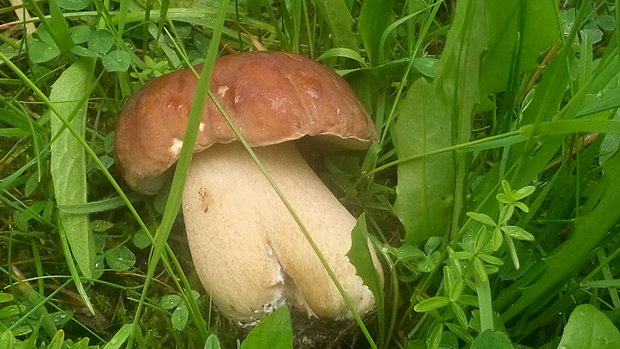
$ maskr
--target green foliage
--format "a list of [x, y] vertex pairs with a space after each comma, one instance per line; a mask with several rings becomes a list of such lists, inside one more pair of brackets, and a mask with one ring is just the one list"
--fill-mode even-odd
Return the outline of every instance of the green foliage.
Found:
[[620, 347], [620, 332], [616, 326], [600, 311], [594, 306], [588, 304], [584, 304], [576, 307], [571, 314], [562, 334], [562, 338], [557, 348], [610, 349]]
[[293, 348], [293, 335], [290, 315], [287, 307], [281, 307], [261, 320], [242, 343], [239, 349], [265, 349], [269, 348], [278, 349], [288, 349]]
[[[408, 161], [398, 166], [398, 183], [396, 187], [396, 198], [393, 209], [405, 228], [405, 240], [411, 244], [425, 241], [432, 236], [443, 235], [449, 227], [449, 221], [452, 211], [454, 184], [453, 156], [449, 152]], [[398, 106], [400, 115], [394, 127], [395, 147], [398, 157], [407, 157], [424, 154], [451, 145], [451, 116], [445, 99], [422, 77], [414, 82]]]
[[[53, 0], [0, 9], [0, 323], [0, 348], [233, 347], [243, 340], [233, 324], [212, 311], [192, 267], [183, 232], [175, 225], [185, 170], [192, 150], [187, 144], [171, 193], [155, 200], [128, 192], [113, 161], [114, 126], [124, 101], [150, 79], [185, 66], [206, 62], [210, 68], [216, 55], [252, 50], [255, 41], [272, 50], [294, 51], [314, 58], [346, 77], [376, 122], [379, 137], [366, 153], [335, 151], [313, 165], [350, 211], [359, 217], [349, 258], [377, 301], [376, 311], [360, 317], [338, 337], [342, 344], [383, 348], [506, 348], [617, 347], [620, 301], [618, 279], [620, 171], [620, 101], [618, 45], [620, 7], [617, 1], [493, 0], [432, 1], [322, 0], [282, 1], [171, 1], [155, 2]], [[280, 309], [260, 322], [241, 347], [291, 347], [293, 335], [289, 310]], [[375, 273], [367, 243], [369, 235], [383, 264], [384, 281]], [[17, 13], [26, 11], [32, 19], [28, 26], [19, 21]]]
[[[86, 203], [87, 198], [86, 167], [85, 153], [81, 145], [75, 138], [84, 137], [86, 118], [86, 100], [83, 93], [91, 88], [91, 80], [94, 68], [94, 62], [90, 59], [82, 59], [77, 61], [59, 77], [52, 86], [50, 97], [52, 104], [50, 112], [51, 133], [54, 140], [50, 146], [51, 175], [54, 185], [56, 202], [60, 205], [77, 205]], [[61, 234], [65, 234], [71, 248], [72, 256], [66, 258], [74, 258], [81, 272], [88, 278], [93, 278], [95, 259], [94, 237], [89, 228], [88, 216], [84, 214], [69, 214], [59, 213], [59, 220], [62, 225]]]

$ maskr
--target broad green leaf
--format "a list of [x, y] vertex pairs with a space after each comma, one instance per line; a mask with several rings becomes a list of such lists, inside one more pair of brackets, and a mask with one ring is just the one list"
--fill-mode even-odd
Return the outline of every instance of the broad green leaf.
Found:
[[168, 310], [176, 307], [182, 302], [182, 298], [179, 295], [175, 294], [172, 294], [168, 295], [163, 295], [160, 301], [160, 306], [165, 309]]
[[422, 74], [431, 78], [435, 76], [435, 64], [439, 61], [435, 58], [429, 57], [418, 57], [413, 59], [413, 67], [418, 70]]
[[[50, 165], [56, 200], [58, 205], [80, 205], [86, 203], [86, 164], [84, 151], [80, 144], [66, 128], [58, 118], [52, 115], [50, 120], [52, 135], [57, 138], [51, 145]], [[87, 99], [84, 92], [89, 90], [92, 76], [94, 71], [94, 60], [82, 58], [66, 69], [52, 86], [50, 99], [56, 109], [62, 116], [71, 121], [71, 126], [80, 137], [84, 137], [85, 127]], [[73, 257], [82, 273], [89, 278], [93, 277], [95, 260], [94, 239], [89, 227], [87, 214], [67, 214], [60, 211], [57, 218], [62, 221]]]
[[379, 49], [380, 40], [382, 35], [387, 28], [393, 21], [393, 15], [392, 8], [393, 0], [367, 0], [363, 2], [358, 21], [358, 27], [360, 35], [370, 61], [373, 66], [382, 63], [378, 61], [380, 56]]
[[104, 29], [99, 29], [92, 33], [88, 40], [88, 48], [98, 53], [103, 54], [107, 53], [112, 47], [114, 43], [114, 38], [112, 34], [108, 30]]
[[114, 50], [102, 57], [102, 62], [105, 69], [109, 72], [122, 72], [127, 71], [129, 67], [131, 62], [131, 58], [129, 54], [125, 51], [121, 50]]
[[49, 44], [45, 42], [36, 40], [31, 43], [28, 49], [28, 54], [31, 61], [35, 63], [43, 63], [53, 59], [59, 56], [60, 52], [59, 48], [54, 44]]
[[358, 49], [355, 36], [351, 29], [353, 25], [353, 19], [344, 0], [314, 0], [313, 2], [318, 9], [321, 16], [325, 20], [334, 40], [334, 47], [348, 48], [358, 52]]
[[92, 34], [92, 31], [89, 25], [83, 24], [84, 25], [79, 25], [72, 28], [71, 27], [71, 31], [70, 35], [75, 45], [80, 44], [81, 44], [88, 41]]
[[214, 334], [211, 334], [207, 339], [204, 346], [204, 349], [219, 349], [221, 348], [219, 340]]
[[178, 330], [183, 330], [185, 327], [187, 323], [189, 316], [189, 312], [187, 306], [183, 303], [177, 307], [173, 313], [171, 318], [171, 322], [174, 328]]
[[[398, 182], [396, 189], [396, 199], [393, 210], [405, 228], [405, 240], [412, 245], [425, 240], [431, 236], [442, 235], [448, 228], [452, 211], [454, 184], [454, 173], [451, 153], [443, 153], [401, 163], [397, 167]], [[418, 79], [410, 87], [405, 98], [399, 103], [399, 117], [394, 126], [393, 131], [397, 156], [402, 158], [431, 151], [451, 145], [451, 118], [446, 100], [441, 97], [430, 83], [423, 79]]]
[[364, 214], [359, 217], [355, 226], [352, 231], [352, 245], [347, 255], [350, 261], [355, 267], [357, 275], [360, 276], [364, 283], [372, 292], [375, 298], [377, 308], [379, 309], [379, 314], [382, 314], [383, 308], [383, 282], [382, 277], [377, 271], [374, 265], [370, 249], [368, 235], [365, 216]]
[[576, 307], [570, 316], [568, 322], [565, 327], [558, 349], [570, 349], [574, 348], [585, 349], [613, 349], [620, 348], [620, 333], [615, 325], [599, 310], [593, 306], [588, 304], [583, 304]]
[[105, 253], [105, 258], [106, 262], [110, 268], [115, 271], [126, 271], [132, 268], [135, 264], [136, 258], [132, 251], [124, 245], [120, 245], [122, 246], [115, 247], [109, 250]]
[[[544, 51], [553, 45], [559, 42], [559, 21], [557, 17], [558, 0], [507, 0], [505, 1], [485, 1], [486, 20], [488, 21], [488, 33], [489, 37], [488, 50], [485, 55], [481, 71], [481, 95], [485, 96], [494, 92], [507, 90], [510, 74], [513, 69], [520, 73], [538, 68], [540, 58]], [[515, 68], [511, 64], [516, 64]]]
[[479, 335], [472, 343], [470, 349], [486, 349], [490, 348], [497, 349], [512, 349], [514, 348], [510, 340], [504, 332], [487, 330], [479, 334]]
[[419, 259], [425, 257], [426, 255], [423, 251], [414, 246], [410, 244], [405, 243], [397, 249], [396, 252], [397, 259], [400, 261], [406, 261], [410, 259]]
[[287, 307], [281, 307], [261, 320], [258, 324], [248, 335], [241, 345], [240, 349], [293, 349], [293, 335], [290, 314]]
[[124, 324], [121, 328], [110, 340], [102, 349], [117, 349], [121, 348], [128, 338], [132, 332], [134, 328], [134, 324]]

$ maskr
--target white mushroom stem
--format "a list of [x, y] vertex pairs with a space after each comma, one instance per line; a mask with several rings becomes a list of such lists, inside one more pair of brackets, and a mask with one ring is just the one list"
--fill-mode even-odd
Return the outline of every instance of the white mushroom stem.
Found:
[[[201, 153], [195, 155], [188, 175], [183, 198], [183, 212], [192, 256], [201, 281], [219, 309], [237, 320], [249, 321], [285, 303], [306, 309], [309, 314], [329, 318], [351, 317], [344, 301], [316, 254], [285, 206], [256, 164], [240, 143], [236, 142], [224, 145], [215, 145]], [[356, 221], [326, 187], [307, 164], [292, 143], [287, 143], [254, 149], [256, 153], [305, 226], [359, 313], [367, 312], [374, 304], [372, 293], [362, 282], [346, 255], [351, 247], [351, 231]]]

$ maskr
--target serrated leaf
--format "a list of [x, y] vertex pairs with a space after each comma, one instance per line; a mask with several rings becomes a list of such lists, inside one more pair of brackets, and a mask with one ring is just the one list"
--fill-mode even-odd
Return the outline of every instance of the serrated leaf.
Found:
[[[52, 135], [57, 136], [56, 141], [51, 144], [50, 167], [57, 205], [78, 205], [85, 204], [87, 191], [86, 178], [86, 165], [84, 149], [58, 118], [53, 115], [50, 120]], [[84, 137], [85, 129], [87, 99], [84, 94], [89, 90], [92, 76], [94, 71], [94, 59], [80, 58], [65, 71], [52, 86], [50, 98], [56, 110], [66, 119], [71, 120], [71, 126], [80, 137]], [[62, 221], [72, 254], [81, 272], [88, 278], [92, 278], [94, 274], [95, 255], [94, 238], [89, 228], [88, 218], [87, 214], [66, 214], [60, 211], [57, 218]]]
[[[425, 240], [431, 236], [442, 235], [448, 227], [452, 212], [454, 181], [452, 153], [444, 153], [400, 163], [397, 169], [398, 182], [396, 188], [396, 199], [393, 210], [405, 228], [405, 240], [412, 245]], [[437, 93], [433, 86], [424, 79], [417, 79], [409, 89], [406, 96], [399, 104], [399, 118], [394, 127], [393, 132], [397, 154], [400, 159], [427, 152], [451, 145], [451, 116], [447, 107], [448, 103]]]
[[130, 65], [131, 61], [131, 57], [127, 52], [120, 50], [114, 50], [102, 57], [102, 62], [105, 69], [109, 72], [122, 72], [127, 71]]
[[290, 314], [287, 307], [281, 307], [261, 320], [258, 324], [248, 335], [241, 345], [240, 349], [293, 349], [293, 335]]

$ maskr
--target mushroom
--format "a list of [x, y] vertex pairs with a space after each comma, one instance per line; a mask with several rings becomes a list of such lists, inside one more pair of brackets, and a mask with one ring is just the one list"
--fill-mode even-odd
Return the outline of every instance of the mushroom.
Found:
[[[335, 319], [352, 317], [343, 298], [288, 210], [214, 104], [210, 99], [205, 106], [183, 195], [183, 213], [190, 250], [200, 280], [218, 308], [230, 317], [241, 322], [256, 320], [261, 314], [286, 304], [316, 316]], [[376, 137], [374, 126], [368, 114], [345, 81], [333, 71], [303, 56], [280, 52], [247, 52], [220, 57], [214, 67], [210, 88], [291, 204], [359, 313], [365, 313], [374, 306], [374, 297], [346, 256], [351, 246], [351, 231], [357, 221], [327, 188], [304, 160], [293, 141], [306, 136], [362, 150]], [[128, 185], [141, 193], [156, 194], [164, 181], [162, 174], [174, 164], [181, 150], [191, 103], [197, 83], [196, 75], [185, 69], [154, 79], [127, 101], [121, 113], [116, 132], [115, 147], [117, 163]], [[377, 273], [383, 272], [369, 243]]]

